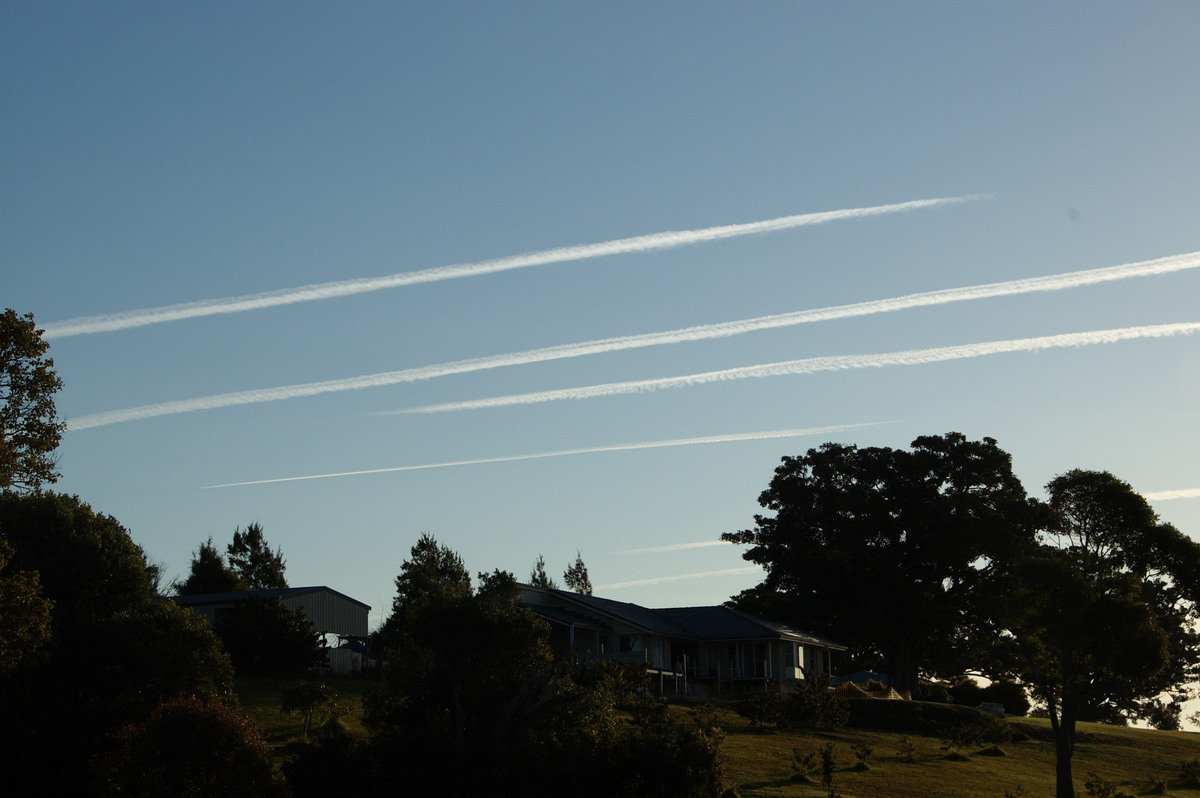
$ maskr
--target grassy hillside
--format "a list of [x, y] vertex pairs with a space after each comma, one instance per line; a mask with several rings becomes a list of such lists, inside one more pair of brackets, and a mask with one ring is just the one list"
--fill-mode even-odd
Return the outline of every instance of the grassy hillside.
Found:
[[[941, 736], [902, 729], [886, 731], [850, 727], [830, 733], [765, 730], [751, 727], [746, 720], [729, 710], [718, 711], [718, 722], [726, 734], [722, 749], [728, 786], [736, 787], [741, 798], [784, 796], [791, 798], [826, 798], [821, 786], [792, 781], [792, 751], [816, 752], [832, 741], [836, 764], [835, 785], [842, 798], [1003, 798], [1008, 795], [1036, 798], [1054, 795], [1054, 747], [1048, 720], [1017, 718], [1010, 720], [1016, 740], [1000, 745], [1001, 755], [985, 753], [985, 748], [963, 749], [964, 760], [948, 759]], [[1200, 798], [1200, 789], [1184, 787], [1179, 779], [1181, 763], [1200, 759], [1200, 734], [1133, 729], [1082, 723], [1074, 763], [1078, 795], [1086, 796], [1084, 785], [1091, 771], [1131, 796], [1158, 795]], [[254, 717], [280, 756], [287, 756], [288, 745], [302, 736], [302, 719], [281, 713], [278, 696], [290, 681], [244, 678], [237, 683], [243, 708]], [[342, 721], [352, 732], [361, 733], [361, 696], [374, 683], [359, 678], [328, 676], [324, 681], [338, 693], [346, 711]], [[852, 746], [858, 743], [872, 749], [867, 769], [859, 770]], [[673, 708], [682, 722], [693, 722], [693, 712], [684, 707]], [[912, 749], [900, 743], [903, 737]]]

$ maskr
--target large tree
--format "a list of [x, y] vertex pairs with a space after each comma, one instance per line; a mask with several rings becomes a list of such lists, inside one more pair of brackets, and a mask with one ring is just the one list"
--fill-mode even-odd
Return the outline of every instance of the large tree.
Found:
[[264, 536], [262, 527], [257, 523], [252, 523], [247, 526], [245, 533], [236, 528], [232, 541], [227, 548], [227, 554], [230, 567], [236, 572], [249, 589], [281, 589], [289, 586], [284, 576], [285, 564], [281, 549], [277, 548], [272, 551]]
[[172, 585], [177, 595], [194, 595], [241, 591], [248, 589], [248, 585], [235, 570], [229, 567], [210, 536], [194, 553], [187, 578]]
[[769, 615], [848, 643], [861, 664], [886, 671], [895, 689], [916, 691], [918, 673], [952, 673], [965, 666], [955, 642], [969, 622], [972, 594], [993, 561], [1004, 558], [1032, 541], [1039, 512], [1012, 471], [1010, 456], [988, 437], [975, 442], [958, 433], [916, 438], [910, 451], [827, 443], [800, 457], [785, 457], [758, 502], [774, 514], [755, 516], [756, 528], [722, 535], [723, 540], [751, 547], [742, 556], [767, 570], [764, 582], [732, 599], [736, 606]]
[[565, 570], [563, 576], [566, 589], [576, 593], [592, 596], [593, 590], [587, 568], [579, 551], [573, 564]]
[[0, 316], [0, 489], [37, 490], [43, 482], [56, 482], [54, 454], [66, 425], [57, 419], [53, 396], [63, 385], [53, 368], [53, 360], [45, 356], [49, 345], [42, 339], [42, 331], [36, 328], [32, 314], [21, 315], [8, 308]]
[[[994, 572], [991, 607], [997, 622], [990, 635], [999, 642], [996, 673], [1017, 675], [1047, 707], [1056, 740], [1057, 798], [1074, 798], [1071, 766], [1077, 721], [1090, 716], [1151, 719], [1161, 726], [1177, 725], [1181, 700], [1188, 695], [1187, 685], [1200, 677], [1200, 638], [1196, 632], [1200, 602], [1200, 545], [1169, 525], [1162, 524], [1142, 496], [1108, 472], [1074, 470], [1047, 484], [1051, 513], [1041, 545]], [[1161, 703], [1162, 694], [1173, 694], [1179, 701]]]
[[142, 719], [163, 701], [190, 695], [216, 700], [232, 700], [232, 668], [217, 639], [202, 617], [156, 596], [143, 551], [115, 519], [96, 512], [77, 498], [48, 492], [26, 493], [0, 493], [0, 540], [12, 550], [11, 570], [38, 574], [42, 595], [52, 602], [50, 637], [34, 660], [0, 677], [0, 747], [11, 766], [6, 772], [6, 786], [65, 795], [87, 795], [90, 764], [116, 725]]

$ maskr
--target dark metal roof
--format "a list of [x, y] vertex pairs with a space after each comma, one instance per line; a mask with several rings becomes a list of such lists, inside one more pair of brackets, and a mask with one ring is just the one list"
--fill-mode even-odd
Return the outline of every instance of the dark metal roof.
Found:
[[777, 622], [765, 620], [726, 606], [701, 606], [657, 609], [653, 611], [663, 615], [690, 631], [694, 636], [710, 641], [773, 638], [793, 640], [799, 642], [839, 649], [845, 649], [843, 645]]
[[257, 596], [268, 599], [275, 598], [295, 598], [317, 592], [327, 592], [346, 601], [356, 604], [370, 611], [370, 606], [358, 600], [325, 586], [309, 586], [304, 587], [277, 589], [269, 589], [206, 594], [180, 595], [171, 597], [173, 601], [182, 606], [190, 606], [210, 604], [236, 603], [252, 596]]
[[693, 637], [686, 629], [654, 610], [630, 603], [548, 588], [545, 593], [565, 602], [576, 610], [586, 614], [590, 610], [617, 619], [648, 632], [677, 637]]

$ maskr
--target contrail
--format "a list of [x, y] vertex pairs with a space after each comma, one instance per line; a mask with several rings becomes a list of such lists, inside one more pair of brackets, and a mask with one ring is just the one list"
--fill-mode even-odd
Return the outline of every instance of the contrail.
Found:
[[614, 552], [618, 554], [655, 553], [661, 553], [710, 547], [727, 545], [727, 541], [719, 540], [707, 540], [707, 541], [673, 544], [653, 547], [625, 550]]
[[662, 232], [596, 243], [556, 248], [470, 263], [449, 265], [377, 277], [323, 283], [234, 297], [213, 299], [103, 315], [83, 317], [45, 325], [43, 336], [48, 339], [119, 330], [191, 318], [240, 312], [302, 302], [321, 300], [398, 287], [481, 275], [548, 264], [569, 262], [619, 254], [655, 251], [728, 238], [771, 232], [841, 220], [856, 219], [984, 199], [991, 195], [967, 195], [787, 216], [761, 221], [688, 230]]
[[1123, 279], [1169, 273], [1200, 267], [1200, 251], [1152, 260], [1048, 276], [919, 293], [884, 299], [665, 331], [602, 339], [347, 378], [244, 391], [147, 405], [78, 417], [69, 421], [69, 429], [76, 430], [160, 416], [248, 404], [275, 401], [332, 392], [377, 387], [426, 380], [449, 375], [638, 348], [734, 336], [755, 331], [844, 318], [890, 312], [917, 307], [1036, 292], [1054, 291]]
[[406, 414], [445, 412], [532, 404], [567, 399], [585, 399], [686, 387], [716, 382], [787, 375], [813, 374], [817, 372], [931, 363], [970, 358], [1002, 353], [1119, 342], [1137, 338], [1166, 337], [1193, 333], [1200, 330], [1200, 322], [1135, 327], [978, 343], [966, 345], [875, 354], [818, 357], [720, 370], [675, 377], [611, 383], [417, 407], [391, 412]]
[[891, 422], [867, 422], [856, 424], [729, 434], [657, 441], [620, 444], [537, 453], [426, 464], [259, 480], [207, 486], [203, 489], [221, 488], [384, 473], [537, 459], [572, 455], [714, 443], [821, 435], [874, 426]]
[[629, 587], [663, 583], [690, 579], [729, 575], [761, 573], [763, 569], [759, 566], [744, 566], [736, 568], [649, 578], [608, 584], [598, 586], [596, 590], [609, 590]]
[[1141, 495], [1146, 499], [1152, 501], [1159, 501], [1179, 499], [1200, 498], [1200, 488], [1174, 490], [1144, 493]]

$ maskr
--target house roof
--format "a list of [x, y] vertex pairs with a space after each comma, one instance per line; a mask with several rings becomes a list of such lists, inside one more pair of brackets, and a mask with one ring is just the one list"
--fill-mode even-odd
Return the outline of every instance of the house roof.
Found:
[[679, 637], [693, 637], [685, 628], [654, 610], [639, 605], [555, 589], [545, 589], [547, 594], [564, 602], [569, 606], [586, 614], [590, 611], [619, 620], [647, 632]]
[[726, 606], [708, 606], [653, 609], [630, 603], [554, 589], [540, 589], [546, 596], [555, 600], [555, 604], [527, 604], [528, 609], [553, 621], [610, 630], [603, 620], [610, 619], [638, 628], [645, 632], [677, 638], [710, 641], [731, 641], [768, 638], [793, 640], [800, 643], [844, 650], [846, 646], [777, 622], [764, 620]]
[[302, 596], [318, 592], [326, 592], [370, 611], [371, 606], [326, 586], [310, 586], [305, 587], [243, 591], [175, 596], [171, 599], [182, 606], [233, 603], [243, 600], [251, 596], [257, 596], [268, 599], [298, 598]]
[[777, 622], [761, 619], [730, 607], [718, 605], [712, 606], [665, 608], [653, 611], [668, 617], [700, 638], [709, 641], [773, 638], [794, 640], [798, 642], [838, 649], [845, 649], [843, 645]]

